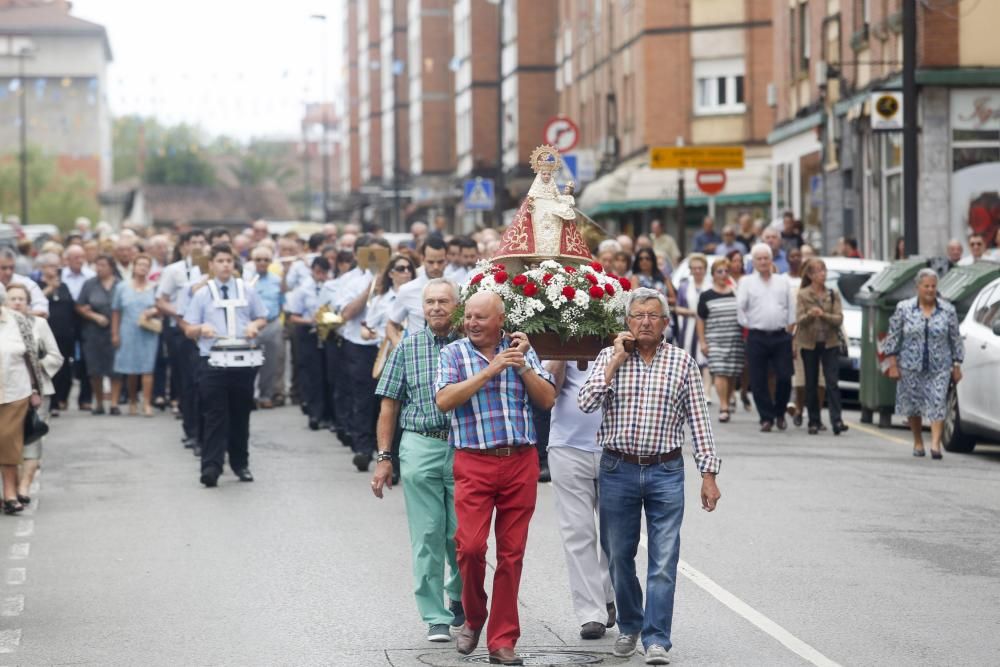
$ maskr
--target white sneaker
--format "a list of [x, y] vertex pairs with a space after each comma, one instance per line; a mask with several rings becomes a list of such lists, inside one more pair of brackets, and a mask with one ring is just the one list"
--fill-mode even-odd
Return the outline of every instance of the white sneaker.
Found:
[[654, 644], [648, 647], [645, 652], [645, 664], [650, 665], [665, 665], [669, 664], [669, 660], [667, 656], [668, 652], [662, 645]]
[[634, 654], [636, 650], [637, 635], [620, 634], [613, 645], [613, 654], [617, 657], [628, 657]]

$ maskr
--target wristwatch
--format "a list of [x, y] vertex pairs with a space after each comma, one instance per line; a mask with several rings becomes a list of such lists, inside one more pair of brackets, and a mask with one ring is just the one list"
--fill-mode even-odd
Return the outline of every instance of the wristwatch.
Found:
[[378, 451], [376, 458], [376, 462], [388, 461], [392, 461], [393, 456], [391, 451]]

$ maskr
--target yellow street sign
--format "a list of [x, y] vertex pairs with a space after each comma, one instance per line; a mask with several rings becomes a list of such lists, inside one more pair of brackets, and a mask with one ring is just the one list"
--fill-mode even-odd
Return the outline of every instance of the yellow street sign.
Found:
[[744, 148], [740, 146], [657, 146], [650, 149], [650, 167], [656, 169], [744, 169]]

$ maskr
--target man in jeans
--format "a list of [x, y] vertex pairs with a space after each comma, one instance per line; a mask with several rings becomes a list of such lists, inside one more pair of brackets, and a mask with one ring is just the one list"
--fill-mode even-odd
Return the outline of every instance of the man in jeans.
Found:
[[[701, 497], [704, 510], [713, 511], [720, 496], [715, 480], [719, 468], [698, 364], [684, 350], [663, 341], [669, 311], [665, 297], [655, 290], [640, 288], [630, 293], [626, 305], [628, 330], [617, 335], [614, 346], [602, 350], [579, 394], [579, 406], [585, 413], [603, 409], [603, 418], [596, 438], [604, 450], [599, 471], [599, 500], [602, 547], [607, 554], [617, 603], [619, 634], [613, 650], [617, 657], [633, 655], [640, 632], [648, 664], [669, 664], [667, 653], [671, 647], [671, 629], [684, 502], [684, 470], [682, 452], [684, 424], [690, 425], [694, 458], [702, 478]], [[647, 600], [644, 613], [642, 591], [635, 572], [635, 557], [640, 539], [643, 508], [648, 528]]]

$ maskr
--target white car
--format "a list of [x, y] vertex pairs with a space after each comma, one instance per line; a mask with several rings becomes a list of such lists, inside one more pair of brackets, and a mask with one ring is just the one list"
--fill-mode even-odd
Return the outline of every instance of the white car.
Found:
[[965, 348], [965, 358], [962, 367], [963, 379], [949, 390], [943, 434], [944, 449], [954, 452], [971, 452], [978, 441], [1000, 442], [1000, 394], [996, 387], [1000, 371], [1000, 278], [990, 283], [980, 291], [960, 326]]

